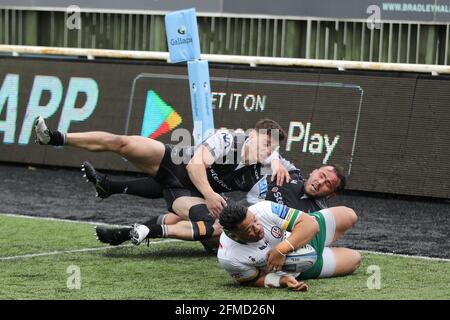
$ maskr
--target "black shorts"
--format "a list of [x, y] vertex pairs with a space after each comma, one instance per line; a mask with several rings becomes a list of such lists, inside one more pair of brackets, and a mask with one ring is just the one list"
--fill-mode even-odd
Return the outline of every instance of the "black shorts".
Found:
[[163, 191], [163, 195], [167, 205], [168, 211], [173, 212], [174, 212], [173, 208], [172, 207], [174, 201], [178, 198], [186, 196], [189, 197], [198, 197], [203, 198], [203, 196], [197, 189], [193, 190], [192, 189], [174, 188], [164, 188]]
[[[173, 211], [172, 206], [173, 203], [177, 198], [185, 196], [194, 197], [199, 197], [203, 198], [203, 196], [192, 183], [187, 172], [186, 165], [192, 155], [193, 149], [191, 148], [183, 148], [167, 144], [165, 146], [165, 153], [156, 176], [155, 180], [163, 186], [163, 195], [169, 211]], [[176, 160], [181, 163], [174, 163], [173, 159], [178, 159]]]

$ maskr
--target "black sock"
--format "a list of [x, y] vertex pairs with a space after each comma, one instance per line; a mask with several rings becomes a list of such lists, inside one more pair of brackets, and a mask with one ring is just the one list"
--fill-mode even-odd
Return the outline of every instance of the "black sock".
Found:
[[143, 178], [139, 179], [125, 181], [120, 181], [108, 180], [110, 189], [109, 190], [111, 194], [125, 193], [131, 195], [154, 199], [155, 198], [163, 198], [162, 190], [162, 186], [156, 182], [153, 178]]
[[64, 134], [58, 131], [50, 131], [50, 140], [48, 144], [54, 146], [62, 146], [65, 144], [66, 138], [66, 134]]
[[164, 237], [164, 229], [163, 225], [153, 224], [147, 227], [150, 229], [149, 236], [147, 237], [152, 238], [160, 238]]
[[127, 193], [128, 185], [126, 181], [117, 181], [111, 180], [108, 178], [106, 178], [105, 181], [107, 181], [109, 185], [109, 190], [110, 194], [116, 194]]

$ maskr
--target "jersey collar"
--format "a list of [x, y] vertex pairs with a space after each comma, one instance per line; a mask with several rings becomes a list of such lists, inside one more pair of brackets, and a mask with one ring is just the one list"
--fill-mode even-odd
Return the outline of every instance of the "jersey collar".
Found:
[[228, 230], [224, 229], [223, 230], [224, 234], [230, 239], [240, 244], [247, 245], [247, 243], [240, 240], [234, 239]]

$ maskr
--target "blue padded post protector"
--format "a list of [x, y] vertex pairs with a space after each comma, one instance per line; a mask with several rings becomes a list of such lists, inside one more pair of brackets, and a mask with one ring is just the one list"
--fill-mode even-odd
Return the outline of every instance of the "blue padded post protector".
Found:
[[166, 14], [165, 19], [166, 34], [167, 38], [170, 59], [170, 63], [175, 63], [200, 59], [200, 45], [195, 8], [182, 10], [176, 11]]
[[197, 145], [214, 132], [214, 121], [212, 107], [210, 81], [208, 61], [204, 60], [199, 60], [195, 61], [188, 61], [188, 70], [190, 90], [192, 111], [193, 116], [194, 130], [193, 129], [194, 144]]

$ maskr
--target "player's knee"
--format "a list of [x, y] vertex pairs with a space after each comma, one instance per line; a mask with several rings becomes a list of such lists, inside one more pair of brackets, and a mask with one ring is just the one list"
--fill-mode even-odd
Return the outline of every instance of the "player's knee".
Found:
[[352, 270], [349, 272], [351, 273], [355, 272], [359, 267], [361, 263], [362, 257], [359, 251], [353, 250], [352, 251], [352, 257], [350, 260], [352, 263], [351, 268], [352, 266]]
[[198, 204], [192, 206], [189, 210], [189, 219], [191, 220], [193, 227], [193, 240], [200, 240], [207, 239], [213, 236], [214, 232], [214, 225], [215, 219], [209, 214], [209, 210], [205, 204]]
[[129, 138], [128, 136], [118, 135], [112, 135], [110, 139], [110, 145], [111, 151], [117, 152], [118, 153], [122, 155], [125, 154], [126, 149], [129, 145]]
[[208, 239], [212, 237], [214, 233], [214, 228], [213, 223], [212, 223], [208, 221], [191, 221], [193, 228], [193, 240], [203, 240]]
[[344, 207], [345, 209], [346, 214], [349, 225], [349, 227], [351, 227], [357, 223], [358, 219], [358, 217], [356, 213], [353, 209], [348, 207]]
[[189, 208], [189, 219], [192, 221], [200, 221], [211, 222], [211, 225], [213, 225], [215, 220], [210, 214], [206, 204], [201, 203], [203, 204], [200, 204], [194, 205]]

